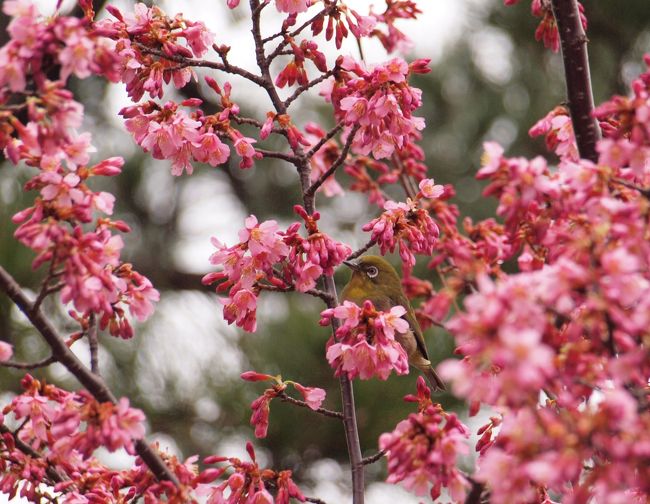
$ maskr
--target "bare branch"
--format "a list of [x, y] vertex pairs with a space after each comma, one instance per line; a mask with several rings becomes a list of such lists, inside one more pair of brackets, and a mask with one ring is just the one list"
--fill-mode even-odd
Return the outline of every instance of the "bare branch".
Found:
[[286, 402], [302, 407], [307, 408], [324, 416], [330, 417], [332, 418], [343, 419], [343, 413], [334, 411], [323, 408], [318, 408], [314, 410], [305, 402], [301, 400], [296, 399], [287, 395], [285, 392], [281, 392], [278, 396], [282, 401]]
[[362, 464], [366, 465], [371, 464], [379, 460], [385, 456], [387, 452], [385, 451], [387, 450], [380, 450], [380, 451], [373, 455], [362, 459]]
[[290, 104], [301, 96], [304, 92], [327, 79], [336, 73], [337, 68], [333, 68], [324, 73], [320, 76], [304, 85], [297, 88], [292, 95], [287, 98], [284, 102], [285, 106], [289, 107]]
[[602, 135], [597, 121], [592, 115], [594, 107], [587, 48], [587, 38], [582, 25], [577, 0], [551, 0], [553, 13], [556, 21], [561, 42], [566, 81], [568, 103], [579, 153], [582, 158], [597, 162], [598, 156], [595, 145]]
[[90, 314], [89, 326], [87, 332], [87, 336], [88, 338], [90, 355], [91, 371], [95, 374], [99, 375], [98, 350], [98, 335], [96, 319], [94, 314]]
[[56, 360], [53, 355], [43, 359], [42, 360], [30, 363], [26, 363], [11, 361], [0, 362], [0, 365], [6, 367], [26, 370], [35, 369], [47, 366], [57, 361]]
[[339, 156], [332, 164], [328, 170], [321, 174], [321, 176], [305, 191], [304, 196], [306, 198], [312, 198], [318, 189], [329, 177], [333, 175], [338, 168], [343, 164], [348, 154], [355, 136], [360, 126], [356, 124], [351, 131]]
[[311, 158], [314, 154], [318, 152], [323, 145], [337, 134], [342, 130], [344, 126], [344, 122], [339, 122], [336, 126], [326, 133], [326, 135], [315, 144], [305, 155], [307, 159]]
[[376, 244], [376, 240], [372, 239], [371, 239], [362, 247], [348, 256], [347, 260], [351, 260], [355, 259], [363, 254], [373, 246]]
[[270, 151], [262, 149], [256, 148], [255, 150], [263, 155], [264, 157], [281, 159], [295, 165], [299, 163], [298, 157], [292, 154], [279, 152], [275, 151]]

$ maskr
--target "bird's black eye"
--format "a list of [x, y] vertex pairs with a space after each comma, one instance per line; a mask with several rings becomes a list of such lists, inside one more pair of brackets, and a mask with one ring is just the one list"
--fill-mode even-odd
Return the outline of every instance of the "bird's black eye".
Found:
[[375, 278], [378, 274], [378, 270], [375, 266], [371, 266], [367, 268], [366, 272], [369, 278]]

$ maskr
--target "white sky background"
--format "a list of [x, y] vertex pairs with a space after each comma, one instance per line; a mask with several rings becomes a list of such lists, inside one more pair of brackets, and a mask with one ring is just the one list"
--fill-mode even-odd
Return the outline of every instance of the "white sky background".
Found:
[[[182, 370], [169, 369], [170, 360], [181, 363], [196, 362], [202, 367], [223, 359], [223, 348], [231, 349], [233, 353], [228, 374], [238, 373], [246, 367], [246, 358], [237, 352], [232, 329], [224, 326], [219, 335], [201, 333], [201, 327], [215, 327], [214, 316], [220, 317], [220, 309], [213, 301], [192, 293], [185, 296], [175, 293], [173, 298], [161, 300], [159, 310], [166, 302], [174, 305], [177, 316], [173, 321], [157, 315], [152, 324], [158, 341], [146, 340], [141, 349], [148, 375], [149, 384], [142, 376], [143, 387], [154, 391], [161, 385], [154, 381], [166, 373], [177, 372], [179, 387], [193, 389], [197, 386]], [[501, 34], [481, 30], [481, 6], [498, 0], [420, 0], [417, 5], [424, 12], [417, 22], [404, 22], [400, 25], [413, 41], [413, 50], [406, 58], [425, 57], [437, 62], [459, 37], [471, 37], [476, 63], [488, 75], [502, 78], [508, 69], [508, 43]], [[215, 236], [229, 244], [233, 243], [246, 215], [245, 211], [229, 191], [224, 181], [210, 176], [200, 176], [203, 169], [199, 168], [180, 197], [185, 204], [180, 223], [185, 234], [177, 251], [178, 264], [189, 271], [202, 272], [212, 270], [207, 260], [212, 249], [208, 238]], [[217, 42], [231, 45], [229, 60], [255, 72], [255, 62], [245, 0], [234, 13], [225, 7], [225, 0], [168, 0], [158, 3], [170, 16], [180, 11], [189, 19], [202, 20], [217, 36]], [[312, 467], [313, 476], [321, 482], [307, 493], [331, 503], [348, 502], [349, 472], [331, 460], [323, 460]], [[170, 193], [170, 163], [153, 160], [142, 168], [151, 174], [149, 187], [145, 188], [151, 207], [164, 212]], [[367, 500], [369, 504], [417, 503], [423, 500], [407, 493], [397, 486], [374, 483], [368, 487]], [[137, 148], [128, 134], [104, 139], [99, 131], [94, 139], [102, 156], [122, 155], [126, 157]], [[269, 107], [267, 96], [253, 87], [242, 85], [240, 80], [232, 79], [234, 100], [260, 99], [259, 118], [263, 119]], [[190, 330], [195, 338], [201, 338], [202, 344], [194, 346], [195, 352], [172, 340], [188, 330], [156, 331], [157, 325], [172, 327], [183, 323], [183, 316], [197, 326]], [[119, 109], [130, 103], [121, 85], [115, 85], [111, 91], [106, 106], [117, 128], [123, 129], [123, 122], [116, 114]], [[388, 59], [380, 44], [374, 41], [364, 41], [364, 51], [367, 62], [371, 64]], [[219, 454], [230, 456], [243, 456], [244, 442], [240, 438], [224, 441], [216, 448]], [[270, 6], [264, 10], [264, 35], [276, 32], [281, 16]], [[356, 44], [350, 35], [340, 52], [333, 49], [326, 52], [331, 61], [340, 54], [358, 55]], [[371, 4], [382, 5], [380, 0], [349, 0], [347, 4], [363, 14]], [[208, 418], [216, 419], [219, 413], [213, 406], [198, 399], [197, 406]], [[265, 301], [260, 308], [260, 318], [281, 309], [281, 304], [264, 307]], [[130, 11], [131, 1], [112, 2], [124, 12]], [[56, 0], [38, 0], [44, 11]], [[323, 40], [318, 42], [321, 51], [331, 46]], [[348, 212], [356, 205], [353, 200], [345, 203]], [[197, 362], [195, 353], [199, 347], [204, 353]], [[482, 418], [471, 423], [473, 427], [484, 423]], [[104, 368], [110, 376], [111, 366], [109, 361]], [[205, 58], [217, 58], [211, 51]], [[174, 445], [170, 439], [168, 446], [174, 452]], [[265, 451], [260, 448], [258, 453], [262, 459]], [[192, 373], [197, 381], [202, 373]], [[0, 503], [9, 502], [0, 495]], [[75, 2], [65, 1], [64, 6]], [[135, 237], [125, 236], [126, 241]]]

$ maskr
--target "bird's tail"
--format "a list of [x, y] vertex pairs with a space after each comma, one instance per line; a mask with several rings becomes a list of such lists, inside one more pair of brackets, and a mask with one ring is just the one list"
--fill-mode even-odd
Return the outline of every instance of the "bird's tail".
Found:
[[430, 364], [428, 366], [420, 368], [430, 385], [433, 392], [438, 391], [436, 390], [445, 391], [446, 389], [445, 384]]

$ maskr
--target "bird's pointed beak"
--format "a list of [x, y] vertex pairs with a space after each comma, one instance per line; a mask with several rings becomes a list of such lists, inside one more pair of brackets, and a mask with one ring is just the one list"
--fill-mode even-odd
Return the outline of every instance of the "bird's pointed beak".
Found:
[[350, 261], [345, 260], [345, 261], [342, 262], [348, 267], [354, 271], [358, 271], [359, 270], [359, 266], [357, 263]]

